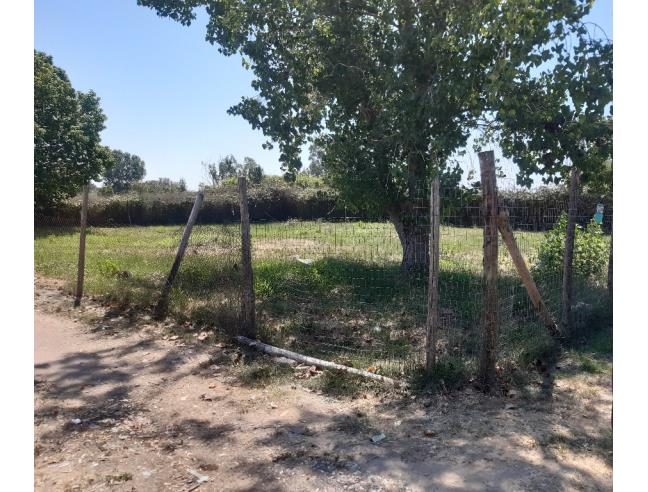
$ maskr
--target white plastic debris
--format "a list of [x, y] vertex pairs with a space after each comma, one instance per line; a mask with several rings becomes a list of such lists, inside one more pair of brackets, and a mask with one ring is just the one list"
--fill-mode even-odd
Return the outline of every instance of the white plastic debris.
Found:
[[380, 433], [371, 437], [371, 441], [376, 444], [379, 443], [385, 439], [386, 437], [384, 433]]
[[192, 469], [188, 469], [188, 471], [196, 480], [197, 484], [203, 483], [209, 481], [209, 476], [205, 475], [201, 475], [198, 471]]

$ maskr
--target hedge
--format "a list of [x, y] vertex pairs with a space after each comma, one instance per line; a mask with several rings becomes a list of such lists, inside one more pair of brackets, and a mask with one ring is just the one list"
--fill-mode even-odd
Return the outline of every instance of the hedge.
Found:
[[[347, 218], [346, 209], [334, 190], [326, 186], [306, 187], [285, 184], [279, 181], [271, 181], [262, 185], [249, 187], [249, 209], [252, 222], [327, 219], [332, 220]], [[196, 192], [173, 192], [169, 193], [134, 193], [109, 197], [92, 194], [88, 214], [88, 223], [93, 226], [144, 225], [176, 225], [185, 223], [193, 204]], [[545, 230], [552, 228], [562, 212], [567, 210], [567, 192], [562, 188], [543, 188], [535, 191], [499, 191], [499, 204], [509, 208], [512, 224], [516, 229]], [[238, 192], [235, 185], [227, 184], [219, 187], [206, 189], [204, 202], [197, 223], [206, 224], [235, 222], [239, 220]], [[466, 227], [481, 225], [480, 213], [481, 197], [479, 193], [463, 192], [458, 194], [453, 190], [447, 190], [442, 199], [443, 224]], [[35, 215], [35, 226], [72, 226], [78, 224], [80, 200], [76, 198], [46, 215]], [[612, 224], [612, 199], [585, 193], [579, 198], [578, 222], [585, 225], [594, 214], [598, 202], [605, 205], [603, 227], [606, 232], [610, 232]], [[353, 219], [372, 220], [383, 220], [387, 219], [359, 211], [353, 214]]]

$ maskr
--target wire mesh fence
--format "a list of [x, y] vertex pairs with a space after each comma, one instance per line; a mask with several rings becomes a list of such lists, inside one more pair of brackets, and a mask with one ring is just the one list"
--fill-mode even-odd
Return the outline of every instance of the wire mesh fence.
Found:
[[[354, 213], [340, 205], [317, 220], [274, 220], [272, 213], [250, 207], [256, 218], [251, 225], [252, 261], [259, 338], [265, 342], [294, 351], [398, 378], [422, 367], [425, 359], [430, 220], [429, 183], [422, 183], [413, 197], [404, 192], [398, 214]], [[460, 366], [470, 373], [476, 369], [480, 343], [480, 318], [482, 306], [483, 222], [480, 192], [442, 185], [439, 288], [439, 325], [436, 349], [439, 364]], [[121, 306], [148, 309], [155, 305], [177, 252], [184, 227], [178, 219], [174, 225], [132, 225], [132, 219], [106, 221], [105, 213], [93, 215], [91, 206], [86, 243], [85, 292]], [[202, 223], [209, 218], [199, 214], [169, 298], [169, 315], [179, 322], [187, 321], [231, 335], [237, 334], [241, 315], [241, 229], [238, 211], [232, 208], [230, 218], [217, 224]], [[508, 211], [509, 221], [520, 251], [553, 318], [560, 320], [562, 277], [563, 214], [567, 209], [566, 197], [551, 199], [512, 191], [513, 185], [502, 181], [499, 207]], [[533, 359], [548, 343], [546, 330], [529, 298], [507, 248], [500, 236], [498, 268], [499, 327], [498, 354], [500, 361]], [[585, 325], [608, 300], [606, 285], [612, 214], [605, 211], [602, 226], [593, 222], [595, 208], [578, 215], [574, 289], [574, 326]], [[75, 282], [79, 242], [78, 219], [35, 216], [35, 262], [38, 275], [61, 279], [71, 291]]]
[[[86, 243], [85, 291], [88, 295], [99, 296], [104, 302], [124, 308], [149, 309], [156, 305], [175, 258], [185, 225], [140, 226], [116, 223], [109, 227], [94, 225], [91, 214], [88, 221]], [[190, 321], [201, 326], [216, 328], [228, 334], [235, 334], [238, 324], [240, 292], [240, 225], [238, 221], [222, 224], [201, 224], [200, 215], [190, 237], [188, 245], [170, 294], [168, 315], [180, 322]], [[35, 256], [36, 274], [63, 280], [66, 289], [72, 293], [77, 274], [77, 259], [79, 252], [79, 227], [67, 220], [61, 221], [54, 218], [39, 216], [35, 228]]]

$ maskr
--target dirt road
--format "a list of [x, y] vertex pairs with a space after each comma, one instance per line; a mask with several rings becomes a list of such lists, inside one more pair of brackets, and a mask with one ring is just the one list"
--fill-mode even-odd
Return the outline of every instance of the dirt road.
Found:
[[[611, 456], [607, 445], [611, 394], [609, 378], [603, 375], [559, 377], [553, 403], [506, 398], [490, 398], [471, 391], [427, 398], [362, 396], [354, 399], [337, 399], [310, 391], [295, 379], [255, 388], [244, 375], [236, 348], [173, 337], [146, 319], [127, 319], [94, 304], [73, 312], [70, 300], [51, 285], [37, 286], [35, 308], [35, 488], [40, 491], [113, 490], [135, 491], [336, 490], [374, 491], [419, 490], [448, 491], [611, 490]], [[371, 437], [383, 432], [385, 439], [373, 444]]]

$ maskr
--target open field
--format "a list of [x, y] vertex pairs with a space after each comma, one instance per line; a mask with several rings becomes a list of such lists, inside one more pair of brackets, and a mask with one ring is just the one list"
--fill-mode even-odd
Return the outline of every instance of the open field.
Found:
[[[365, 222], [291, 222], [252, 224], [253, 266], [261, 338], [271, 343], [361, 367], [373, 365], [390, 374], [404, 372], [420, 363], [426, 312], [427, 273], [405, 276], [399, 271], [401, 246], [391, 223]], [[174, 258], [183, 228], [176, 226], [152, 226], [146, 227], [90, 228], [87, 240], [85, 292], [122, 308], [146, 309], [154, 304]], [[234, 225], [196, 226], [171, 296], [170, 315], [181, 323], [187, 321], [231, 335], [237, 327], [240, 248], [239, 228]], [[442, 227], [440, 288], [442, 329], [440, 349], [450, 363], [448, 380], [462, 376], [455, 371], [469, 370], [479, 346], [478, 329], [481, 290], [482, 230], [477, 228]], [[504, 247], [500, 251], [500, 307], [502, 314], [501, 352], [523, 366], [545, 351], [549, 342], [538, 322]], [[38, 228], [35, 235], [35, 269], [39, 275], [63, 280], [71, 291], [75, 281], [79, 234], [73, 229]], [[544, 233], [516, 232], [518, 243], [529, 264], [533, 266]], [[551, 309], [556, 310], [560, 279], [555, 277], [539, 285]], [[594, 299], [600, 298], [603, 282], [581, 291]]]

